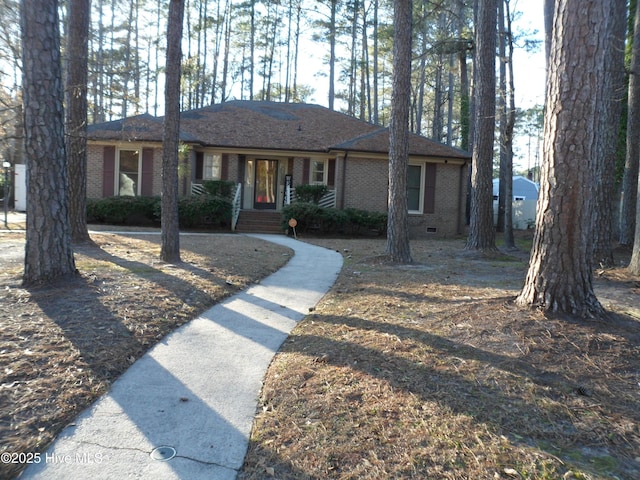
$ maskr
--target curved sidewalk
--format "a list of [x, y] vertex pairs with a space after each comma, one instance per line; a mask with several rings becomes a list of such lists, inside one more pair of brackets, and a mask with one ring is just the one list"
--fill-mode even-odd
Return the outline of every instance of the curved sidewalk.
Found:
[[244, 461], [263, 378], [274, 355], [291, 330], [326, 293], [334, 283], [343, 263], [339, 253], [282, 236], [272, 235], [252, 235], [259, 238], [292, 248], [295, 254], [285, 266], [261, 282], [217, 305], [166, 337], [133, 365], [113, 384], [109, 393], [101, 398], [62, 432], [46, 452], [41, 453], [39, 464], [31, 465], [20, 478], [33, 479], [187, 479], [234, 480]]

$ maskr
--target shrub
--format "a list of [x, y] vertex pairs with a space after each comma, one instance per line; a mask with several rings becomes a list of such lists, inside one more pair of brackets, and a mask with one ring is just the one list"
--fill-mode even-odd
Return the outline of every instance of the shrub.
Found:
[[99, 223], [127, 225], [148, 225], [160, 222], [158, 217], [155, 212], [159, 210], [160, 197], [153, 197], [114, 196], [100, 199], [87, 199], [87, 221], [90, 223]]
[[202, 185], [207, 194], [209, 195], [227, 198], [231, 198], [236, 184], [232, 181], [216, 180], [206, 180], [202, 182]]
[[348, 217], [348, 224], [350, 225], [353, 234], [372, 233], [382, 234], [386, 232], [387, 222], [388, 217], [386, 213], [365, 211], [366, 210], [352, 209], [345, 210]]
[[[87, 222], [92, 223], [102, 223], [116, 225], [134, 225], [138, 226], [153, 225], [159, 225], [161, 217], [161, 197], [142, 197], [116, 196], [99, 199], [87, 199]], [[228, 199], [207, 195], [181, 197], [178, 201], [178, 211], [180, 227], [185, 228], [203, 227], [214, 228], [225, 226], [230, 226], [232, 206]]]
[[319, 229], [319, 225], [323, 209], [314, 203], [300, 202], [296, 202], [284, 207], [282, 211], [283, 222], [282, 225], [284, 229], [287, 229], [289, 220], [293, 218], [297, 221], [296, 231], [302, 232], [315, 229]]
[[323, 196], [327, 193], [328, 189], [327, 185], [312, 185], [304, 184], [296, 186], [295, 191], [296, 196], [298, 202], [307, 203], [318, 204]]
[[337, 233], [349, 235], [380, 235], [386, 233], [387, 214], [383, 213], [354, 209], [341, 210], [333, 208], [323, 208], [313, 203], [296, 202], [283, 208], [282, 213], [283, 219], [282, 224], [284, 229], [288, 229], [288, 221], [293, 217], [297, 222], [296, 231], [300, 233], [309, 232], [320, 234], [333, 234]]
[[232, 213], [232, 204], [228, 199], [209, 195], [193, 195], [180, 198], [178, 204], [180, 226], [185, 228], [204, 227], [215, 227], [230, 226]]

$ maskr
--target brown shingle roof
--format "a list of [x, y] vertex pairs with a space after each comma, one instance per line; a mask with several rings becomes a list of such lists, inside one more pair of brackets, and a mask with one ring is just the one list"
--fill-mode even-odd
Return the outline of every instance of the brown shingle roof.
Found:
[[[92, 140], [144, 141], [157, 142], [162, 142], [163, 136], [163, 118], [153, 116], [149, 114], [144, 114], [136, 116], [130, 117], [109, 122], [91, 125], [87, 126], [87, 139]], [[187, 142], [198, 141], [182, 131], [180, 140]]]
[[[181, 116], [181, 140], [212, 147], [299, 151], [304, 152], [328, 152], [334, 150], [343, 150], [378, 153], [387, 153], [389, 148], [389, 129], [368, 123], [318, 105], [256, 101], [231, 101], [195, 110], [183, 112]], [[162, 141], [162, 119], [147, 114], [112, 122], [90, 126], [88, 130], [89, 139], [115, 140]], [[417, 135], [410, 135], [410, 154], [415, 155], [463, 159], [470, 158], [467, 152], [446, 146]]]

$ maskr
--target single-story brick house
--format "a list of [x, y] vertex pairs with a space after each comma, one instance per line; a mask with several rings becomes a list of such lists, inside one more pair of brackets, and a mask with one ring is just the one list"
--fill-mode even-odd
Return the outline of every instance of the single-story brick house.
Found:
[[[203, 179], [231, 180], [239, 184], [241, 209], [279, 211], [289, 199], [287, 188], [302, 184], [326, 184], [330, 190], [323, 203], [340, 209], [353, 208], [383, 212], [387, 210], [389, 130], [316, 105], [254, 101], [231, 101], [181, 113], [180, 141], [189, 147], [188, 162], [181, 172], [181, 194], [196, 192]], [[87, 197], [96, 198], [118, 195], [159, 195], [161, 190], [162, 137], [163, 119], [146, 114], [88, 127]], [[446, 236], [460, 233], [464, 227], [469, 153], [411, 134], [408, 191], [411, 235], [416, 237], [431, 234]]]

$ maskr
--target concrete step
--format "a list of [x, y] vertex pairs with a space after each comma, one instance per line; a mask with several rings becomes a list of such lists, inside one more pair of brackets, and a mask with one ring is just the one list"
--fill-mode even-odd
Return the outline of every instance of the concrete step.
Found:
[[285, 233], [281, 225], [282, 218], [280, 212], [252, 210], [243, 210], [240, 213], [236, 227], [236, 231], [243, 233]]

